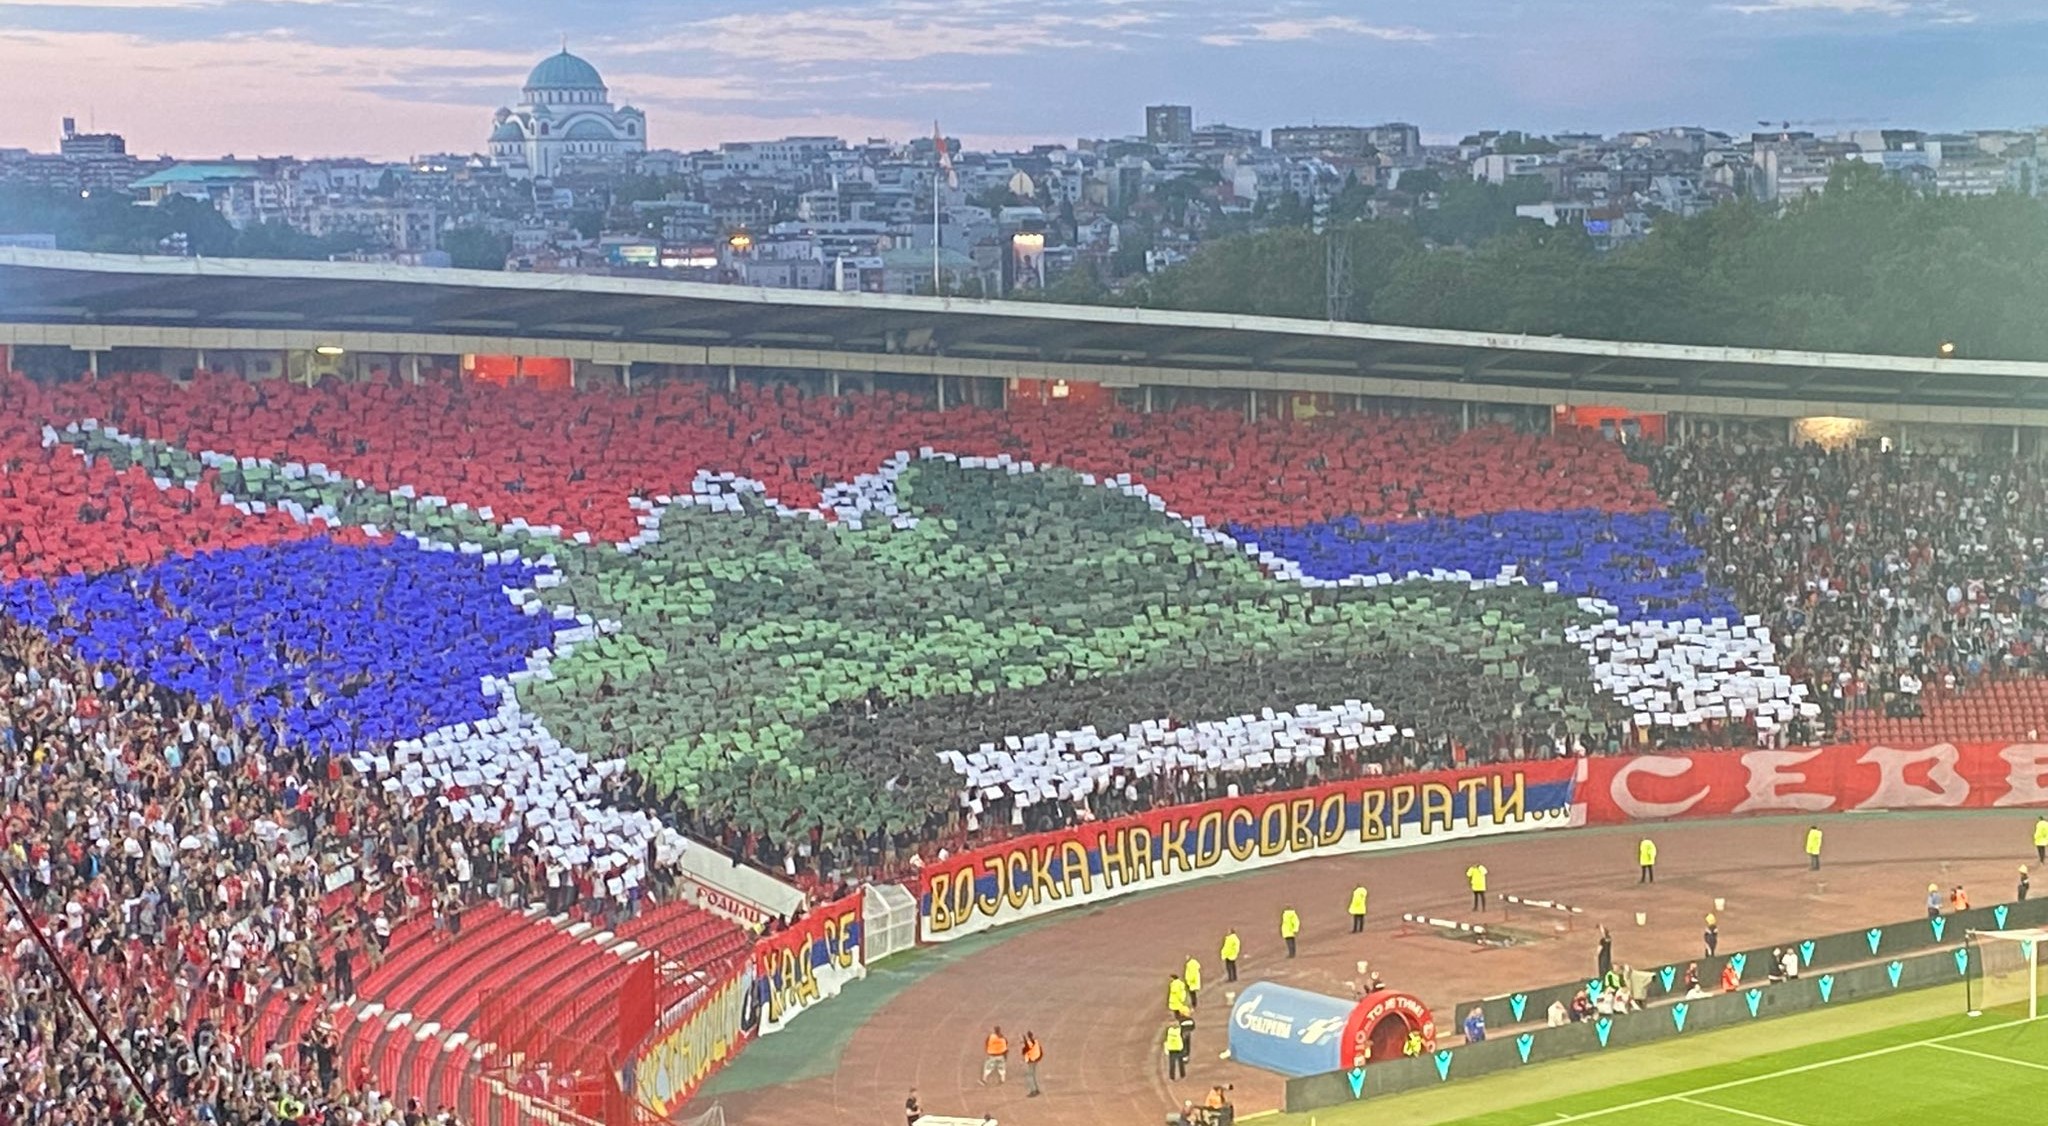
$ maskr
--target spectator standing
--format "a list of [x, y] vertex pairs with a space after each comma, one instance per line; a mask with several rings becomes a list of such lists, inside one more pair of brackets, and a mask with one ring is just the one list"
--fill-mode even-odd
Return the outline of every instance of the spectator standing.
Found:
[[1710, 913], [1705, 916], [1703, 935], [1704, 957], [1710, 959], [1716, 956], [1718, 945], [1718, 933], [1717, 920], [1714, 914]]
[[1466, 1043], [1475, 1044], [1483, 1042], [1487, 1036], [1483, 1008], [1475, 1005], [1468, 1013], [1463, 1022], [1463, 1031]]
[[1597, 977], [1603, 978], [1613, 969], [1612, 950], [1612, 934], [1606, 926], [1601, 925], [1597, 951]]
[[2030, 891], [2030, 881], [2029, 870], [2026, 865], [2020, 865], [2018, 869], [2018, 880], [2016, 890], [2016, 902], [2026, 902]]
[[1938, 884], [1930, 883], [1927, 889], [1927, 898], [1926, 902], [1927, 916], [1930, 920], [1941, 917], [1943, 900]]
[[911, 1088], [904, 1104], [906, 1126], [914, 1126], [923, 1116], [920, 1100], [916, 1088]]

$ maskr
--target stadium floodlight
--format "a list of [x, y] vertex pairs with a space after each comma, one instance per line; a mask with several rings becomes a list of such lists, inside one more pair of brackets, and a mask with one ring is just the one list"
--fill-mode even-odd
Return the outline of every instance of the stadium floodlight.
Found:
[[2048, 928], [1970, 931], [1968, 944], [1956, 952], [1965, 981], [1969, 1016], [1979, 1016], [1988, 1009], [2025, 1005], [2025, 1020], [2039, 1019], [2042, 982], [2040, 965], [2048, 939]]

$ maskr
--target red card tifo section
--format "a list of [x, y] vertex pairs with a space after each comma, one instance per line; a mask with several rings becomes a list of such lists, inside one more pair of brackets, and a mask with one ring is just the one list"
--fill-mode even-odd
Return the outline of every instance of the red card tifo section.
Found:
[[1612, 444], [1584, 434], [1530, 435], [1492, 426], [1463, 433], [1443, 418], [1390, 418], [1354, 413], [1247, 421], [1241, 412], [1190, 407], [1146, 415], [1105, 403], [1016, 404], [1004, 411], [970, 406], [937, 411], [904, 395], [804, 396], [792, 388], [669, 386], [624, 393], [584, 392], [572, 397], [534, 387], [440, 381], [411, 385], [325, 383], [312, 388], [203, 374], [184, 386], [153, 374], [128, 374], [42, 388], [16, 379], [8, 392], [37, 425], [95, 419], [130, 434], [184, 448], [326, 466], [386, 491], [409, 487], [539, 525], [617, 542], [640, 530], [628, 497], [686, 493], [700, 471], [760, 481], [768, 497], [791, 509], [817, 507], [829, 487], [873, 473], [900, 451], [1010, 457], [1109, 478], [1126, 473], [1180, 511], [1219, 526], [1273, 527], [1349, 518], [1371, 523], [1516, 511], [1584, 509], [1640, 514], [1659, 507], [1646, 470]]

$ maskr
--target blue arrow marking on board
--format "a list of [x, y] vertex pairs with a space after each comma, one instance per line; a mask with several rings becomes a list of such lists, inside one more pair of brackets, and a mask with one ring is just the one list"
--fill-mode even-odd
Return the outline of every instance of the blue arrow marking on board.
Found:
[[1872, 928], [1865, 933], [1872, 955], [1876, 954], [1882, 939], [1882, 928]]
[[1520, 1021], [1523, 1017], [1528, 999], [1526, 994], [1518, 993], [1510, 997], [1510, 1006], [1515, 1020]]
[[1521, 1060], [1525, 1065], [1528, 1061], [1533, 1043], [1533, 1034], [1524, 1032], [1517, 1037], [1516, 1044]]
[[1676, 967], [1668, 965], [1659, 971], [1664, 991], [1668, 993], [1672, 990], [1676, 976]]
[[1608, 1045], [1612, 1024], [1611, 1019], [1607, 1017], [1600, 1017], [1596, 1022], [1596, 1031], [1600, 1044], [1603, 1048]]
[[1886, 965], [1887, 973], [1892, 987], [1896, 989], [1901, 979], [1903, 964], [1899, 961], [1895, 960]]
[[1938, 916], [1930, 920], [1930, 925], [1934, 936], [1937, 941], [1941, 941], [1944, 935], [1946, 923], [1946, 918]]
[[1970, 954], [1967, 947], [1959, 947], [1954, 953], [1954, 958], [1959, 974], [1967, 974]]
[[1602, 985], [1600, 981], [1596, 979], [1591, 979], [1587, 981], [1587, 989], [1589, 1000], [1597, 1002], [1602, 992]]
[[1434, 1059], [1441, 1081], [1447, 1081], [1449, 1071], [1452, 1063], [1453, 1053], [1447, 1049], [1436, 1051]]
[[1801, 943], [1800, 949], [1803, 965], [1810, 966], [1812, 961], [1813, 955], [1816, 945], [1815, 940], [1807, 940]]
[[1994, 907], [1994, 916], [1996, 923], [1997, 929], [2005, 929], [2005, 925], [2008, 917], [2009, 909], [2006, 905], [2001, 904]]
[[1739, 952], [1730, 956], [1729, 963], [1734, 968], [1738, 977], [1745, 972], [1747, 958], [1746, 953]]
[[1689, 1004], [1682, 1002], [1672, 1005], [1671, 1014], [1677, 1031], [1683, 1032], [1689, 1011]]
[[1763, 990], [1756, 988], [1751, 988], [1746, 992], [1745, 996], [1750, 1014], [1753, 1018], [1757, 1017]]
[[1350, 1070], [1347, 1076], [1351, 1090], [1355, 1099], [1362, 1098], [1362, 1091], [1365, 1079], [1365, 1070], [1361, 1068], [1355, 1068]]
[[1828, 1003], [1831, 999], [1831, 995], [1835, 980], [1832, 974], [1827, 974], [1818, 979], [1819, 992], [1823, 1003]]

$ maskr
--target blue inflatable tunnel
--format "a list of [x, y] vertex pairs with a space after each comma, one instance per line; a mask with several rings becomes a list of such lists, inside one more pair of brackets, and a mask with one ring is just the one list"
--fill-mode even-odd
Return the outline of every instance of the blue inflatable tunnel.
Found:
[[1425, 1049], [1434, 1049], [1435, 1025], [1429, 1010], [1417, 999], [1405, 993], [1378, 991], [1355, 1001], [1327, 996], [1267, 982], [1257, 982], [1243, 989], [1232, 1006], [1227, 1044], [1235, 1061], [1290, 1077], [1312, 1076], [1364, 1066], [1371, 1059], [1397, 1058], [1410, 1032], [1421, 1034]]

